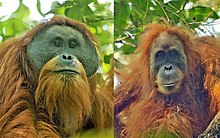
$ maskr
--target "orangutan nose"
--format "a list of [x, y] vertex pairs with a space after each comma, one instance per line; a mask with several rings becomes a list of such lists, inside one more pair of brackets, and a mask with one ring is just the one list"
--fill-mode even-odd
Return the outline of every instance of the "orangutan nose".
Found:
[[61, 62], [62, 62], [67, 65], [71, 64], [75, 64], [77, 59], [76, 58], [75, 56], [68, 54], [62, 54], [60, 57]]

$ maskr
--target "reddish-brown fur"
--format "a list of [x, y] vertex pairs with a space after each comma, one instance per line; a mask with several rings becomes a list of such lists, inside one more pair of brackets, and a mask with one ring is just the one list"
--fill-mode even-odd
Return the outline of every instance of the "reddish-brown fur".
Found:
[[[220, 84], [219, 79], [219, 59], [220, 59], [218, 43], [215, 39], [210, 37], [204, 38], [192, 38], [189, 34], [184, 32], [180, 27], [171, 27], [167, 25], [151, 24], [146, 27], [147, 31], [141, 36], [140, 43], [133, 58], [127, 68], [127, 72], [121, 74], [121, 84], [118, 88], [116, 98], [114, 102], [115, 107], [115, 117], [120, 137], [126, 136], [127, 137], [156, 137], [167, 133], [170, 136], [185, 137], [189, 138], [192, 137], [196, 137], [204, 131], [215, 113], [216, 113], [215, 102], [218, 97]], [[188, 68], [188, 72], [183, 80], [182, 86], [183, 90], [179, 93], [172, 94], [168, 96], [160, 94], [155, 86], [150, 68], [150, 55], [152, 44], [162, 31], [175, 35], [184, 43], [184, 48], [187, 58]], [[213, 103], [210, 110], [210, 96], [212, 97], [211, 103]]]
[[[65, 137], [71, 134], [90, 127], [88, 123], [89, 122], [96, 128], [100, 129], [112, 127], [113, 123], [113, 98], [112, 93], [105, 82], [101, 83], [97, 83], [95, 74], [89, 78], [86, 77], [83, 66], [79, 64], [79, 70], [83, 75], [74, 78], [76, 83], [70, 85], [70, 87], [64, 87], [64, 84], [56, 79], [55, 75], [51, 74], [46, 76], [42, 75], [46, 69], [53, 67], [55, 61], [45, 66], [41, 72], [41, 77], [37, 76], [35, 72], [34, 72], [26, 55], [26, 50], [27, 46], [32, 40], [36, 33], [42, 29], [51, 25], [66, 25], [75, 28], [85, 35], [96, 47], [98, 49], [98, 44], [95, 38], [82, 23], [62, 17], [54, 17], [49, 21], [38, 25], [25, 34], [23, 37], [10, 40], [4, 43], [0, 48], [0, 137], [57, 137]], [[52, 112], [58, 108], [61, 112], [60, 117], [65, 119], [61, 119], [62, 128], [57, 128], [56, 124], [52, 120]], [[77, 95], [77, 96], [70, 92], [69, 95], [60, 95], [59, 91], [83, 91]], [[67, 103], [56, 103], [55, 99], [60, 96], [61, 96], [60, 101], [64, 101]], [[72, 99], [68, 99], [72, 96], [72, 97], [76, 96], [77, 98], [73, 99], [78, 102], [70, 105]], [[50, 111], [45, 111], [45, 107], [49, 107]], [[71, 123], [75, 124], [73, 129], [70, 127]], [[87, 91], [87, 95], [83, 95], [84, 90]], [[78, 106], [73, 109], [71, 106]], [[67, 121], [75, 120], [72, 122], [67, 122]], [[54, 87], [50, 87], [53, 83]]]

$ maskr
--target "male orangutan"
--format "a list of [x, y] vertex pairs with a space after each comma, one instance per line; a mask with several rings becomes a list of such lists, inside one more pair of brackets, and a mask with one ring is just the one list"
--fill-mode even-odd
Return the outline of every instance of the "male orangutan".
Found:
[[99, 67], [99, 59], [96, 51], [99, 47], [96, 38], [89, 31], [85, 25], [79, 22], [67, 18], [55, 16], [49, 21], [39, 24], [24, 35], [23, 37], [10, 40], [4, 43], [0, 48], [0, 133], [0, 137], [25, 137], [29, 138], [36, 137], [66, 137], [71, 136], [77, 133], [92, 128], [103, 129], [113, 127], [113, 99], [112, 92], [107, 87], [108, 83], [96, 83], [96, 71]]
[[[220, 54], [219, 56], [220, 48], [215, 38], [208, 43], [204, 41], [208, 41], [212, 37], [200, 38], [194, 38], [178, 27], [172, 27], [168, 25], [151, 24], [146, 27], [146, 32], [141, 36], [140, 43], [132, 60], [128, 67], [127, 72], [121, 74], [121, 85], [117, 88], [114, 111], [118, 137], [128, 137], [135, 138], [144, 137], [149, 138], [153, 137], [158, 138], [177, 138], [189, 138], [196, 137], [202, 133], [203, 133], [213, 117], [216, 113], [216, 107], [212, 103], [213, 91], [216, 95], [220, 94], [220, 77], [219, 66]], [[204, 42], [199, 42], [203, 39]]]

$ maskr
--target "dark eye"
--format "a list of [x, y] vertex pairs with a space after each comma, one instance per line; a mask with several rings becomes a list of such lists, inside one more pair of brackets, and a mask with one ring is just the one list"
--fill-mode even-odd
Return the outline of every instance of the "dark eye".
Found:
[[54, 45], [58, 47], [61, 46], [61, 41], [57, 39], [54, 41]]
[[77, 42], [72, 40], [71, 42], [70, 40], [70, 46], [68, 47], [72, 48], [76, 47], [78, 43]]
[[164, 56], [164, 51], [157, 51], [155, 55], [155, 58], [160, 58]]
[[174, 49], [169, 52], [171, 56], [177, 56], [178, 55], [178, 51]]

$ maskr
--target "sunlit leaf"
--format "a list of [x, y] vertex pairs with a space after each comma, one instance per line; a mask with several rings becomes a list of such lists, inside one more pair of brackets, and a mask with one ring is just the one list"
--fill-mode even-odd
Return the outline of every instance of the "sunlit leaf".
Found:
[[3, 32], [4, 36], [7, 37], [13, 37], [18, 34], [19, 34], [24, 31], [30, 29], [30, 26], [29, 26], [25, 23], [17, 19], [10, 19], [8, 20], [7, 20], [3, 22], [2, 23], [4, 27], [3, 28], [4, 31]]
[[44, 17], [45, 16], [43, 12], [42, 14], [41, 7], [41, 5], [40, 0], [37, 0], [37, 9], [40, 14], [40, 15]]
[[20, 0], [20, 4], [18, 8], [15, 12], [12, 13], [11, 18], [14, 18], [21, 19], [21, 20], [26, 18], [30, 15], [30, 11], [28, 7], [23, 4], [21, 0]]
[[122, 46], [122, 52], [125, 54], [130, 54], [134, 52], [136, 48], [132, 46], [131, 46], [126, 45]]
[[111, 59], [113, 58], [113, 54], [109, 54], [111, 55], [105, 55], [104, 58], [104, 62], [108, 64], [110, 64]]
[[54, 1], [51, 6], [51, 10], [47, 13], [46, 14], [52, 13], [58, 15], [64, 15], [66, 7], [65, 9], [65, 6], [62, 6], [58, 1]]
[[116, 2], [114, 4], [114, 12], [115, 18], [114, 23], [122, 28], [125, 28], [127, 24], [127, 19], [129, 15], [129, 8], [127, 4], [125, 4], [122, 0], [120, 3]]
[[189, 16], [194, 20], [197, 22], [202, 21], [204, 21], [204, 19], [208, 19], [208, 17], [210, 18], [217, 19], [219, 18], [216, 12], [215, 12], [209, 7], [199, 6], [198, 6], [191, 8], [189, 11]]

